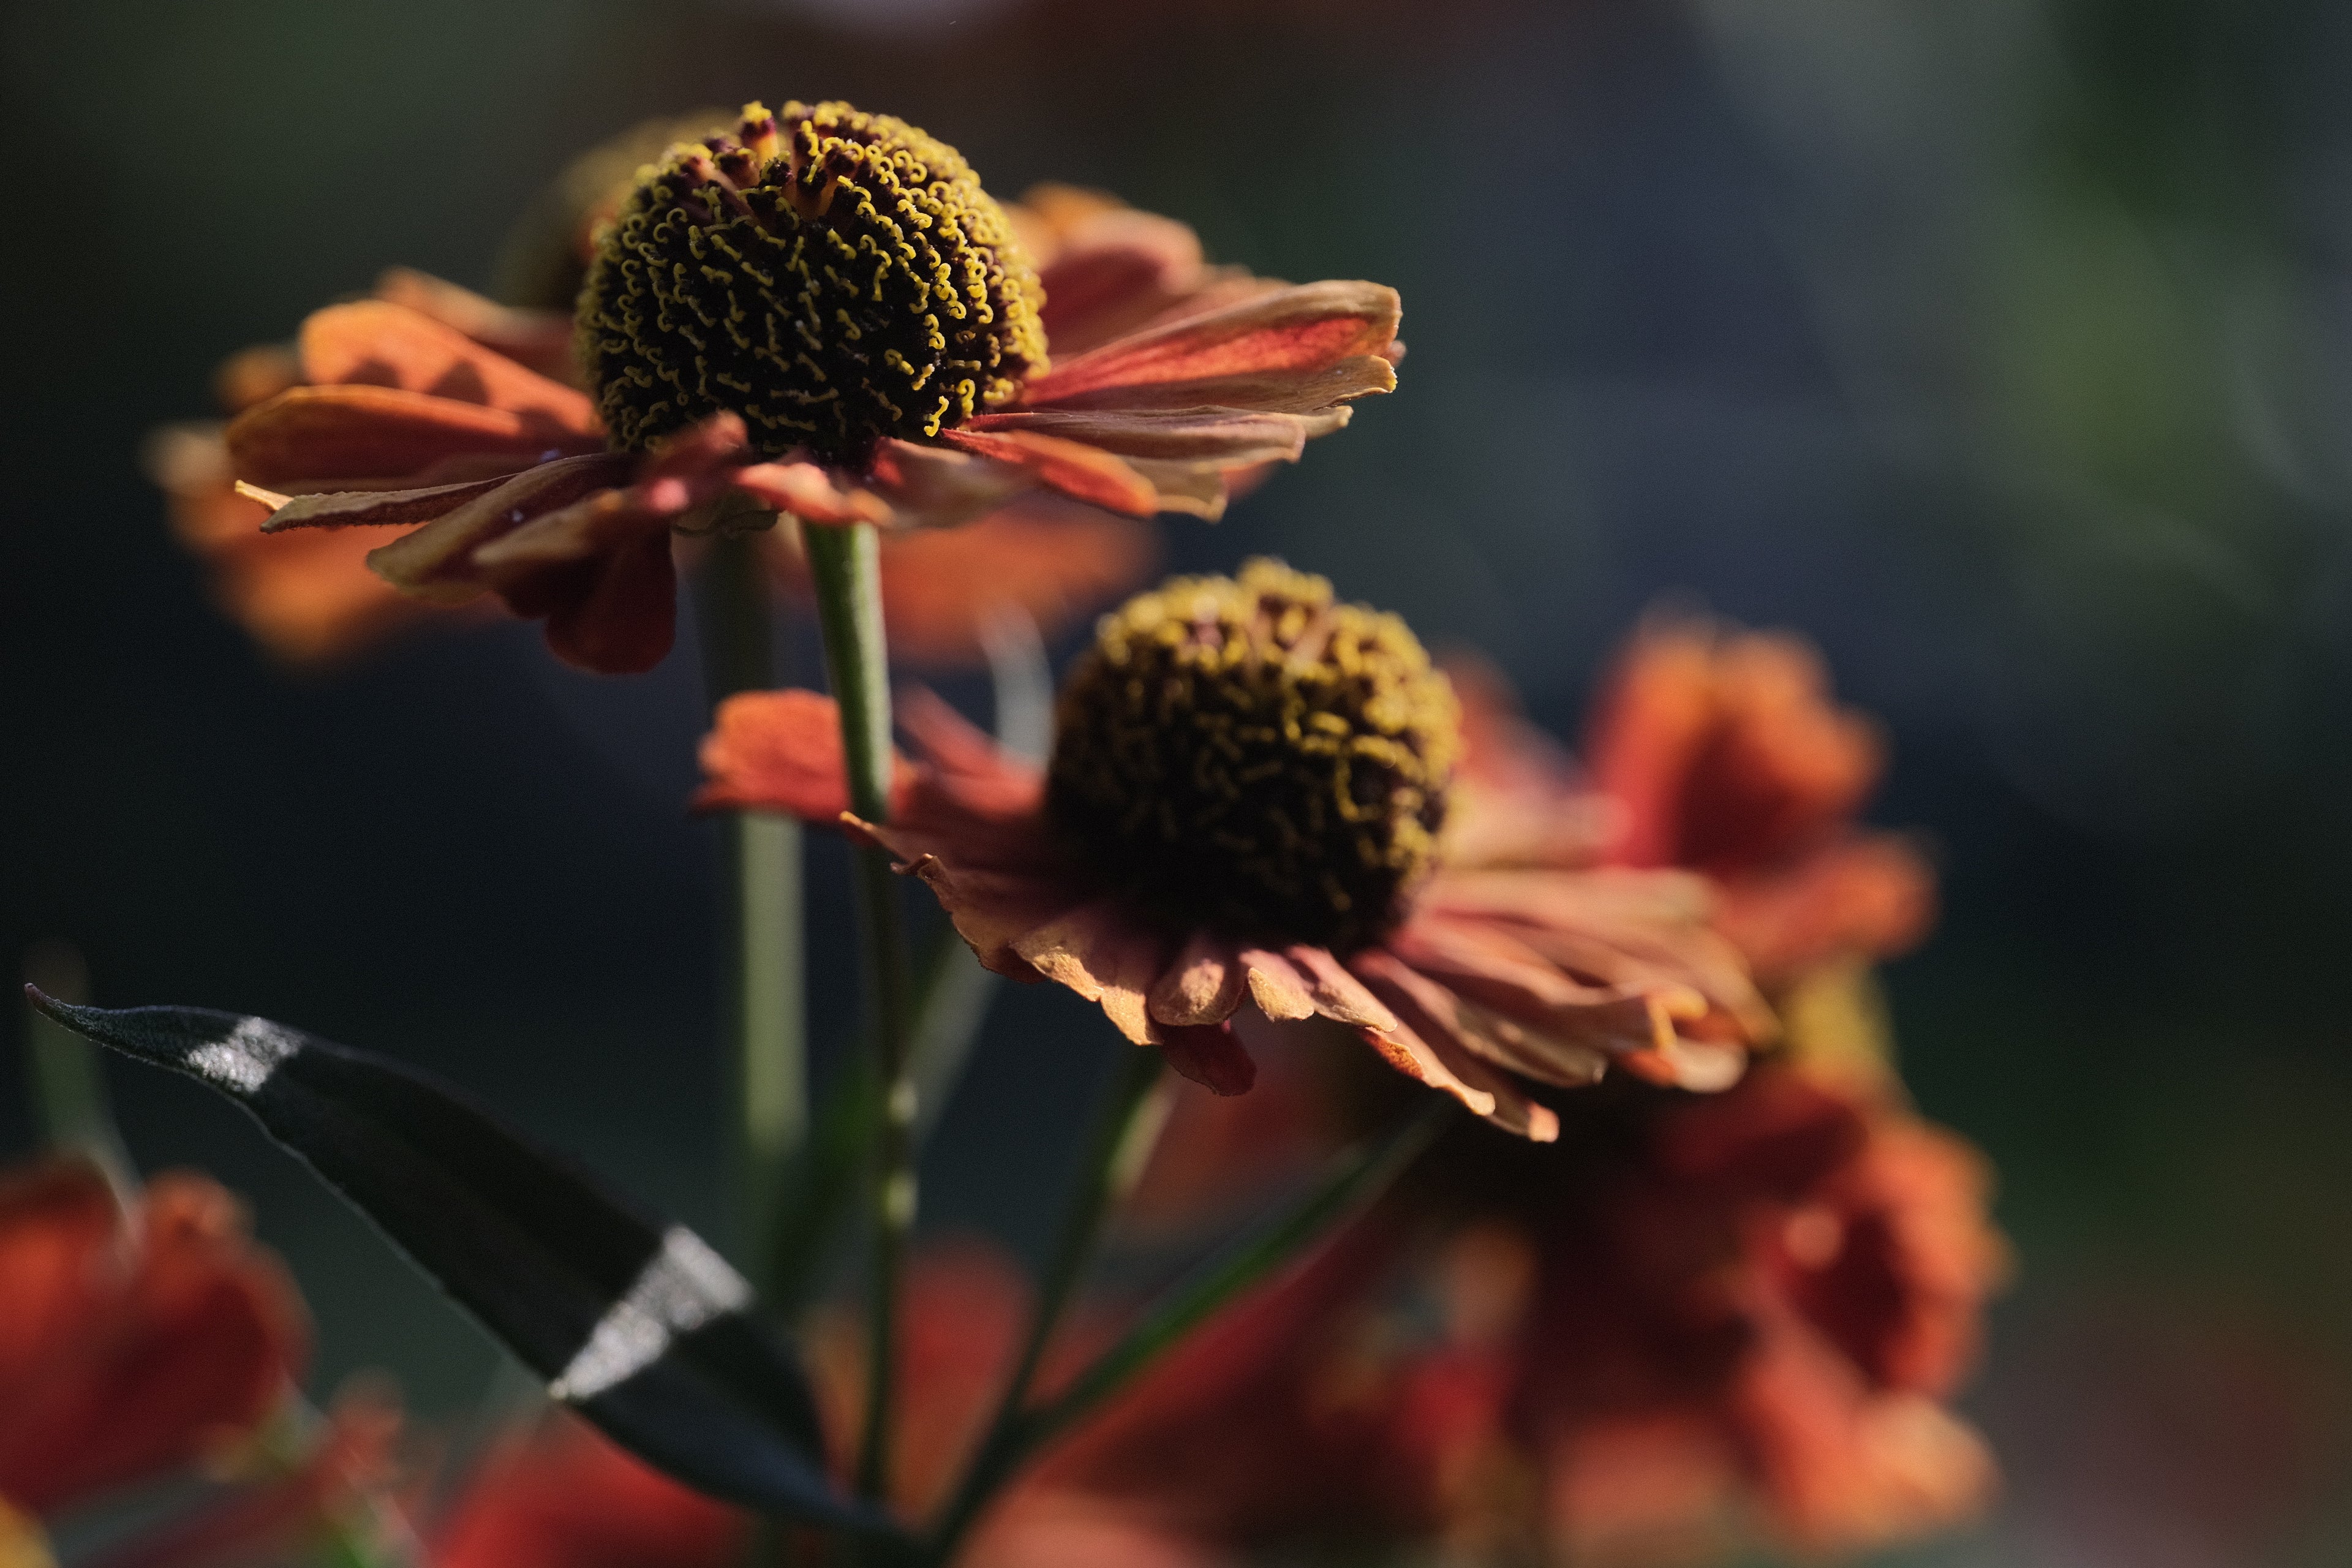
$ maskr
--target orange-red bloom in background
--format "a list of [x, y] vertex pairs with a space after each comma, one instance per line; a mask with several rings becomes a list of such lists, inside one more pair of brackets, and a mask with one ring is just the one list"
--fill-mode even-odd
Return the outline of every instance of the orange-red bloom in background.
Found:
[[[1088, 757], [1157, 755], [1149, 766], [1171, 781], [1221, 776], [1231, 743], [1248, 782], [1211, 806], [1210, 826], [1169, 840], [1191, 878], [1223, 864], [1209, 852], [1239, 844], [1239, 870], [1262, 873], [1265, 886], [1297, 896], [1243, 910], [1229, 923], [1187, 891], [1185, 902], [1163, 901], [1160, 869], [1134, 874], [1076, 831], [1049, 795], [1048, 772], [1004, 752], [933, 698], [906, 703], [902, 721], [920, 760], [900, 761], [888, 824], [848, 818], [835, 712], [829, 700], [803, 692], [747, 694], [723, 705], [701, 755], [707, 779], [700, 807], [765, 809], [840, 823], [921, 877], [985, 966], [1021, 981], [1055, 980], [1097, 1005], [1134, 1044], [1159, 1047], [1180, 1070], [1223, 1093], [1244, 1089], [1255, 1075], [1233, 1021], [1246, 1014], [1266, 1026], [1322, 1018], [1352, 1030], [1391, 1065], [1523, 1136], [1556, 1135], [1552, 1110], [1527, 1092], [1527, 1082], [1574, 1088], [1598, 1079], [1612, 1064], [1655, 1082], [1716, 1089], [1736, 1079], [1750, 1045], [1774, 1026], [1734, 952], [1704, 927], [1706, 901], [1696, 879], [1675, 872], [1568, 871], [1515, 864], [1455, 868], [1415, 847], [1442, 815], [1453, 701], [1400, 623], [1331, 602], [1329, 584], [1263, 563], [1235, 579], [1182, 579], [1106, 618], [1104, 637], [1134, 635], [1179, 664], [1202, 658], [1223, 672], [1188, 714], [1173, 695], [1187, 680], [1107, 674], [1084, 664], [1063, 696], [1053, 777], [1065, 779]], [[1160, 704], [1147, 728], [1161, 754], [1118, 736], [1091, 735], [1085, 689], [1118, 700], [1131, 689]], [[1319, 866], [1415, 868], [1344, 896]], [[1254, 849], [1248, 832], [1289, 833], [1281, 852], [1298, 851], [1300, 870]], [[1318, 686], [1313, 660], [1327, 656], [1352, 673]], [[1246, 691], [1276, 719], [1218, 706]], [[1162, 809], [1155, 784], [1136, 808], [1156, 826]], [[1283, 824], [1304, 824], [1336, 839], [1327, 847]], [[1190, 738], [1208, 736], [1211, 752], [1185, 752]]]
[[1513, 1355], [1513, 1426], [1539, 1473], [1547, 1531], [1578, 1561], [1649, 1560], [1664, 1545], [1689, 1547], [1757, 1530], [1805, 1551], [1858, 1551], [1911, 1538], [1977, 1512], [1990, 1498], [1996, 1473], [1983, 1441], [1944, 1405], [1975, 1359], [1982, 1303], [2006, 1275], [2006, 1248], [1985, 1215], [1990, 1177], [1982, 1158], [1959, 1140], [1904, 1112], [1764, 1065], [1730, 1094], [1706, 1100], [1656, 1100], [1631, 1158], [1534, 1199], [1520, 1233], [1535, 1261], [1532, 1289]]
[[449, 1516], [433, 1533], [425, 1556], [432, 1568], [724, 1568], [741, 1560], [749, 1522], [742, 1512], [703, 1496], [642, 1464], [573, 1416], [554, 1414], [533, 1428], [510, 1434], [496, 1446], [468, 1479]]
[[1912, 841], [1856, 827], [1853, 817], [1881, 777], [1885, 747], [1877, 728], [1861, 714], [1834, 705], [1820, 655], [1794, 636], [1739, 632], [1696, 618], [1655, 616], [1643, 626], [1621, 655], [1591, 718], [1584, 753], [1595, 788], [1619, 806], [1623, 821], [1607, 856], [1618, 865], [1692, 868], [1710, 877], [1720, 890], [1717, 921], [1770, 985], [1829, 959], [1887, 957], [1914, 946], [1934, 921], [1934, 876]]
[[236, 1201], [211, 1181], [188, 1172], [157, 1176], [125, 1214], [103, 1174], [88, 1162], [58, 1160], [17, 1170], [0, 1185], [0, 1497], [37, 1515], [193, 1463], [252, 1433], [282, 1406], [308, 1354], [308, 1322], [293, 1285], [276, 1258], [252, 1243]]
[[[670, 531], [759, 527], [775, 511], [819, 525], [934, 526], [968, 521], [1040, 490], [1132, 517], [1170, 510], [1217, 516], [1233, 476], [1298, 456], [1306, 440], [1343, 426], [1352, 399], [1392, 387], [1398, 303], [1393, 290], [1358, 281], [1289, 286], [1203, 267], [1188, 230], [1111, 205], [1054, 194], [1025, 221], [1000, 214], [951, 152], [908, 126], [834, 105], [790, 106], [778, 117], [752, 105], [735, 132], [681, 146], [646, 175], [609, 231], [616, 248], [584, 296], [604, 301], [582, 321], [590, 392], [542, 374], [426, 312], [383, 299], [328, 308], [305, 322], [299, 346], [300, 382], [240, 414], [226, 436], [236, 476], [274, 509], [269, 529], [399, 526], [414, 530], [369, 555], [372, 569], [411, 594], [446, 604], [494, 594], [517, 614], [548, 619], [550, 645], [570, 662], [609, 672], [648, 668], [671, 646], [675, 609]], [[906, 276], [913, 304], [877, 282], [869, 300], [794, 246], [861, 247], [919, 228], [956, 254]], [[993, 373], [923, 369], [916, 356], [962, 352], [933, 328], [905, 334], [932, 316], [994, 321]], [[676, 267], [625, 248], [674, 245], [767, 258], [717, 269], [680, 253]], [[710, 333], [723, 317], [744, 371], [714, 370]], [[1049, 249], [1034, 274], [1012, 235], [1024, 227]], [[937, 412], [911, 425], [905, 378]], [[865, 324], [837, 325], [834, 303], [875, 312]], [[845, 421], [793, 446], [779, 432]], [[986, 310], [956, 292], [986, 278]], [[930, 185], [901, 181], [910, 166], [932, 170]], [[900, 142], [923, 155], [893, 163]]]

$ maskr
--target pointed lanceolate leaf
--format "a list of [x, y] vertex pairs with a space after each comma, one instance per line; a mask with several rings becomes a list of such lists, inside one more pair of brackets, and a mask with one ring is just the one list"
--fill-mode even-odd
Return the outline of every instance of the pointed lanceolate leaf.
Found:
[[73, 1005], [29, 992], [41, 1012], [95, 1042], [198, 1079], [249, 1110], [274, 1139], [303, 1158], [524, 1363], [550, 1380], [551, 1392], [646, 1461], [708, 1492], [761, 1510], [853, 1527], [887, 1529], [879, 1516], [840, 1497], [823, 1473], [818, 1420], [804, 1377], [790, 1350], [753, 1313], [747, 1281], [688, 1228], [650, 1219], [564, 1160], [549, 1153], [457, 1092], [392, 1060], [331, 1043], [259, 1017], [195, 1008], [152, 1007], [116, 1011]]

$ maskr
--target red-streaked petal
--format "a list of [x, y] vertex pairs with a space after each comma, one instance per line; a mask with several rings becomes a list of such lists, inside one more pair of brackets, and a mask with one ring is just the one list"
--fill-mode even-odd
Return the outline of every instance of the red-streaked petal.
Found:
[[942, 430], [940, 439], [950, 447], [1025, 469], [1043, 484], [1082, 501], [1129, 516], [1149, 516], [1161, 506], [1159, 491], [1150, 481], [1116, 455], [1081, 443], [1028, 431], [995, 433], [961, 429]]
[[[274, 510], [259, 530], [266, 534], [294, 529], [399, 525], [431, 521], [506, 483], [513, 476], [510, 472], [457, 483], [406, 489], [334, 491], [274, 499]], [[271, 494], [240, 481], [240, 493], [268, 502]]]
[[1319, 368], [1264, 372], [1175, 382], [1108, 385], [1048, 399], [1033, 395], [1024, 395], [1018, 408], [1041, 412], [1169, 413], [1204, 408], [1318, 417], [1336, 416], [1330, 425], [1310, 432], [1318, 435], [1344, 421], [1348, 404], [1358, 397], [1391, 392], [1397, 383], [1393, 364], [1379, 354], [1350, 355]]
[[[803, 689], [735, 694], [720, 703], [698, 752], [706, 781], [693, 801], [695, 810], [743, 809], [780, 812], [824, 826], [835, 826], [849, 805], [838, 706], [834, 699]], [[910, 776], [905, 758], [894, 756], [894, 803], [903, 796]]]
[[1164, 411], [1040, 409], [980, 416], [961, 428], [978, 431], [1028, 431], [1079, 442], [1129, 458], [1213, 462], [1224, 468], [1297, 459], [1309, 436], [1323, 433], [1321, 425], [1344, 422], [1344, 411], [1323, 422], [1299, 416], [1206, 407], [1192, 407]]
[[238, 415], [225, 436], [237, 477], [278, 489], [296, 483], [407, 477], [450, 459], [487, 454], [521, 458], [592, 450], [602, 443], [540, 416], [392, 387], [367, 385], [296, 386]]
[[1286, 371], [1318, 370], [1351, 356], [1379, 354], [1393, 339], [1402, 310], [1395, 290], [1363, 281], [1328, 281], [1279, 289], [1222, 310], [1130, 335], [1064, 363], [1029, 388], [1024, 402], [1041, 405], [1114, 386], [1153, 384]]
[[1150, 1016], [1160, 1024], [1178, 1026], [1201, 1026], [1223, 1023], [1238, 1007], [1245, 988], [1245, 968], [1232, 944], [1205, 931], [1195, 933], [1152, 989], [1150, 998]]
[[1209, 1026], [1167, 1026], [1160, 1029], [1160, 1050], [1169, 1066], [1182, 1076], [1224, 1097], [1246, 1093], [1255, 1082], [1255, 1064], [1229, 1024]]
[[363, 384], [391, 387], [539, 416], [579, 436], [593, 435], [599, 428], [593, 404], [584, 394], [540, 374], [484, 346], [454, 329], [398, 303], [371, 299], [331, 307], [313, 312], [302, 327], [298, 348], [306, 379], [316, 384]]
[[1387, 991], [1412, 1005], [1413, 1027], [1426, 1038], [1444, 1041], [1503, 1068], [1539, 1081], [1565, 1088], [1582, 1088], [1597, 1081], [1606, 1073], [1609, 1057], [1587, 1045], [1537, 1037], [1505, 1016], [1486, 1014], [1404, 963], [1376, 954], [1370, 965]]

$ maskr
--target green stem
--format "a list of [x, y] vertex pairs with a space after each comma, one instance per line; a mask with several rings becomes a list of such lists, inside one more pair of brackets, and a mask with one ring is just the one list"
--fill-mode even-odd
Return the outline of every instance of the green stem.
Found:
[[[769, 1285], [777, 1262], [769, 1246], [793, 1162], [807, 1137], [806, 1057], [800, 826], [795, 821], [765, 814], [732, 813], [721, 823], [727, 879], [723, 921], [727, 948], [724, 1007], [733, 1107], [730, 1136], [740, 1260], [751, 1278]], [[756, 535], [715, 538], [703, 574], [706, 683], [713, 707], [736, 694], [776, 685], [770, 596]]]
[[[857, 1489], [866, 1498], [887, 1498], [889, 1489], [898, 1282], [917, 1202], [914, 1143], [916, 1093], [908, 1061], [910, 996], [901, 908], [888, 854], [862, 847], [855, 852], [875, 1075], [881, 1111], [874, 1158], [874, 1235], [871, 1265], [866, 1423], [856, 1467]], [[888, 673], [881, 606], [877, 536], [871, 524], [806, 529], [807, 554], [824, 637], [830, 684], [838, 703], [852, 810], [870, 823], [887, 822], [893, 759]]]
[[944, 1562], [1014, 1463], [1023, 1430], [1022, 1417], [1046, 1348], [1078, 1289], [1107, 1217], [1141, 1161], [1132, 1147], [1139, 1131], [1160, 1125], [1144, 1112], [1164, 1065], [1156, 1048], [1122, 1047], [1123, 1058], [1091, 1131], [1078, 1168], [1078, 1184], [1070, 1200], [1017, 1360], [987, 1432], [933, 1531], [937, 1560]]
[[992, 1475], [969, 1477], [964, 1489], [975, 1495], [961, 1511], [950, 1510], [932, 1534], [929, 1561], [946, 1564], [985, 1499], [1030, 1455], [1110, 1398], [1222, 1308], [1315, 1245], [1372, 1202], [1425, 1149], [1452, 1117], [1452, 1103], [1439, 1099], [1376, 1146], [1342, 1156], [1322, 1184], [1297, 1205], [1255, 1229], [1177, 1286], [1055, 1398], [1016, 1417], [1012, 1431], [998, 1447]]

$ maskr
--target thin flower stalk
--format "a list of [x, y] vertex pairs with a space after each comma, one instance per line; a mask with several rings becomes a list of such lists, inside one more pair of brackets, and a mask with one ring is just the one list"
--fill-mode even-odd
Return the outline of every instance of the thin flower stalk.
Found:
[[[873, 1053], [881, 1113], [874, 1142], [874, 1227], [869, 1290], [870, 1359], [866, 1424], [856, 1467], [857, 1489], [867, 1498], [888, 1495], [898, 1284], [918, 1202], [914, 1160], [915, 1088], [909, 1068], [908, 963], [891, 857], [878, 847], [859, 847], [856, 858]], [[859, 525], [808, 530], [809, 558], [831, 682], [838, 704], [848, 791], [855, 810], [887, 815], [894, 753], [876, 529]]]
[[[726, 990], [722, 1012], [730, 1049], [736, 1224], [745, 1267], [754, 1279], [772, 1282], [779, 1262], [772, 1246], [793, 1163], [808, 1137], [801, 828], [795, 821], [772, 814], [736, 811], [722, 819]], [[738, 692], [769, 686], [775, 675], [770, 604], [756, 543], [746, 537], [715, 539], [702, 574], [706, 683], [713, 708]]]
[[992, 1440], [940, 1516], [928, 1542], [927, 1562], [947, 1565], [991, 1499], [1031, 1456], [1113, 1397], [1220, 1310], [1303, 1257], [1371, 1204], [1423, 1153], [1454, 1116], [1451, 1102], [1440, 1100], [1428, 1104], [1377, 1144], [1339, 1156], [1323, 1181], [1301, 1201], [1268, 1219], [1178, 1284], [1049, 1402], [1018, 1414], [1001, 1440]]
[[1139, 1134], [1147, 1135], [1162, 1121], [1149, 1114], [1154, 1089], [1161, 1080], [1162, 1059], [1149, 1049], [1126, 1049], [1081, 1156], [1077, 1179], [1017, 1358], [992, 1418], [942, 1520], [941, 1562], [963, 1527], [958, 1516], [973, 1514], [1009, 1471], [1009, 1463], [1024, 1436], [1024, 1416], [1037, 1373], [1052, 1338], [1076, 1297], [1127, 1174], [1141, 1163], [1134, 1149]]

